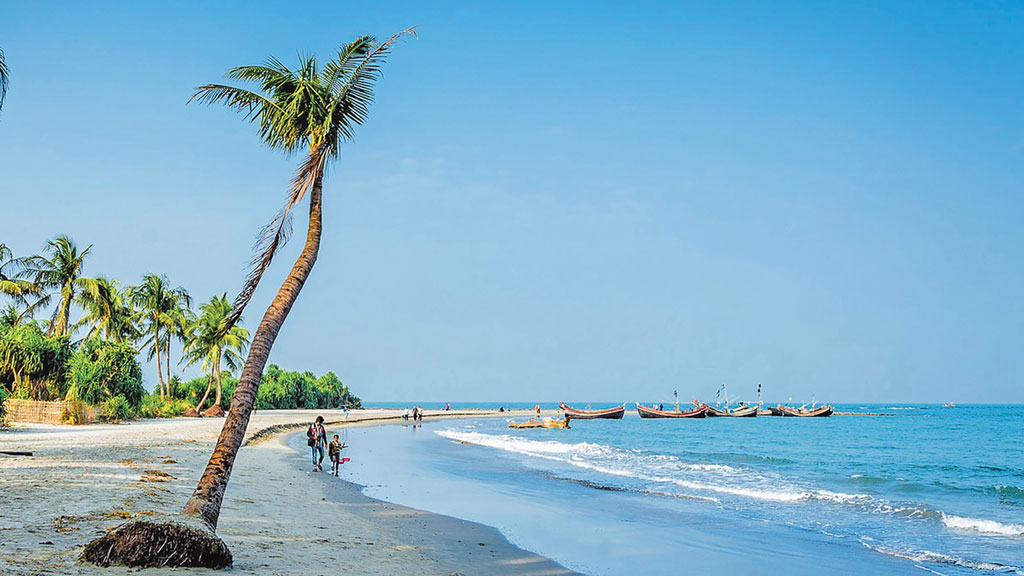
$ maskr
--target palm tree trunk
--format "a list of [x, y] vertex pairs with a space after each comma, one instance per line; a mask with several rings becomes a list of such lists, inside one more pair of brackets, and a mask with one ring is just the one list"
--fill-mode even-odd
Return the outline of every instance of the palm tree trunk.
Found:
[[162, 373], [162, 368], [160, 358], [159, 325], [156, 325], [155, 328], [153, 345], [155, 349], [158, 379], [158, 383], [161, 399], [164, 399], [164, 383]]
[[218, 352], [218, 357], [216, 361], [216, 394], [214, 404], [216, 406], [220, 406], [222, 401], [221, 371], [221, 359]]
[[171, 340], [170, 333], [168, 333], [168, 338], [166, 350], [166, 358], [165, 358], [167, 370], [165, 384], [167, 394], [169, 395], [170, 391], [169, 386], [171, 379], [171, 365], [170, 361], [171, 349]]
[[210, 460], [192, 496], [181, 511], [183, 515], [200, 518], [212, 529], [216, 528], [225, 489], [229, 480], [237, 452], [242, 442], [254, 405], [261, 376], [275, 340], [315, 263], [320, 245], [322, 229], [322, 183], [323, 175], [322, 170], [316, 177], [310, 193], [310, 208], [307, 238], [303, 249], [261, 321], [255, 334], [223, 427]]
[[208, 381], [208, 386], [203, 396], [197, 404], [196, 409], [197, 413], [201, 413], [203, 405], [208, 397], [213, 385], [213, 380], [214, 376], [211, 371], [210, 377]]

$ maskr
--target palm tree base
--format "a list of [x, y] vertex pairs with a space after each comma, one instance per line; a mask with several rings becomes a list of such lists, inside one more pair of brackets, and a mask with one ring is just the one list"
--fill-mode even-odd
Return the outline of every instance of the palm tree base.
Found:
[[133, 519], [88, 544], [81, 555], [81, 560], [102, 566], [118, 565], [132, 567], [202, 567], [218, 569], [232, 565], [232, 555], [226, 544], [201, 520], [185, 516], [169, 516], [164, 518]]
[[213, 417], [223, 417], [226, 413], [224, 409], [219, 405], [214, 405], [207, 409], [202, 412], [202, 416]]

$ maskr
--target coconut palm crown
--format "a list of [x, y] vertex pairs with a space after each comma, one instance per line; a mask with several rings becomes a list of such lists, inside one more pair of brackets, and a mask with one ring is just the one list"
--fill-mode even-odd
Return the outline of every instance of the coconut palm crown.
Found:
[[334, 58], [321, 67], [313, 56], [303, 56], [295, 69], [290, 69], [277, 58], [269, 57], [265, 64], [236, 67], [227, 72], [226, 78], [255, 84], [255, 89], [219, 84], [201, 85], [189, 101], [211, 104], [223, 104], [245, 115], [246, 119], [259, 124], [259, 137], [270, 147], [290, 154], [309, 150], [294, 178], [286, 203], [271, 222], [261, 231], [253, 264], [245, 285], [237, 298], [226, 328], [236, 322], [278, 250], [286, 243], [290, 235], [292, 210], [312, 188], [316, 180], [322, 178], [327, 161], [340, 155], [343, 142], [353, 137], [353, 128], [365, 122], [373, 96], [373, 88], [382, 71], [381, 66], [396, 42], [404, 35], [415, 35], [415, 28], [408, 28], [378, 44], [372, 35], [363, 36], [341, 47]]
[[197, 405], [196, 410], [201, 410], [214, 382], [216, 382], [216, 395], [212, 406], [220, 406], [222, 397], [221, 374], [223, 365], [233, 372], [237, 371], [242, 364], [244, 354], [248, 346], [249, 332], [236, 324], [225, 331], [221, 329], [231, 313], [233, 307], [225, 294], [213, 298], [200, 306], [201, 315], [193, 321], [188, 332], [190, 336], [185, 345], [182, 361], [188, 366], [200, 364], [203, 371], [210, 374], [210, 382], [204, 395]]
[[20, 276], [34, 287], [41, 294], [38, 300], [32, 304], [28, 311], [29, 315], [38, 308], [48, 306], [56, 297], [57, 303], [50, 318], [49, 333], [58, 336], [68, 335], [71, 330], [70, 318], [72, 306], [81, 292], [95, 290], [95, 280], [81, 276], [85, 259], [90, 253], [92, 244], [80, 251], [74, 241], [63, 234], [44, 244], [44, 254], [30, 256], [23, 259], [23, 269]]

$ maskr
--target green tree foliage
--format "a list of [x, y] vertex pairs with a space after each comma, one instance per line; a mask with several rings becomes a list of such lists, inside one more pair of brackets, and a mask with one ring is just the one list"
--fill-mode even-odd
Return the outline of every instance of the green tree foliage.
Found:
[[[183, 353], [183, 360], [187, 366], [201, 364], [202, 369], [210, 374], [207, 395], [213, 382], [216, 381], [216, 394], [213, 405], [222, 404], [225, 398], [223, 392], [222, 363], [232, 372], [241, 366], [248, 344], [249, 332], [239, 326], [226, 327], [227, 320], [232, 311], [232, 305], [225, 294], [213, 298], [200, 306], [201, 314], [189, 327], [187, 331], [190, 335]], [[197, 410], [201, 410], [206, 398], [206, 393], [195, 406]], [[230, 392], [226, 398], [231, 398]]]
[[92, 245], [80, 251], [74, 241], [64, 235], [60, 235], [44, 244], [44, 254], [30, 256], [22, 260], [23, 270], [20, 275], [42, 294], [37, 301], [30, 307], [30, 313], [42, 306], [47, 306], [56, 299], [56, 304], [50, 320], [49, 333], [59, 336], [69, 335], [72, 326], [70, 320], [72, 305], [81, 291], [94, 289], [95, 280], [81, 276], [85, 259], [90, 253]]
[[356, 407], [360, 406], [359, 398], [351, 394], [349, 390], [332, 371], [318, 378], [311, 371], [299, 372], [283, 370], [272, 363], [263, 374], [256, 401], [256, 409], [274, 409], [301, 408], [316, 409], [335, 408], [343, 406]]
[[[344, 406], [357, 407], [361, 405], [359, 398], [351, 394], [349, 390], [332, 371], [318, 377], [310, 371], [300, 372], [283, 370], [272, 363], [262, 376], [256, 402], [257, 409], [321, 409], [336, 408]], [[203, 395], [208, 386], [209, 378], [205, 376], [185, 382], [173, 381], [170, 390], [172, 397], [183, 400], [193, 406]], [[221, 407], [227, 409], [239, 380], [225, 371], [221, 378], [224, 391]]]
[[191, 306], [191, 299], [187, 291], [181, 287], [172, 287], [166, 276], [147, 274], [140, 285], [130, 288], [128, 292], [131, 303], [138, 309], [140, 318], [149, 336], [142, 345], [147, 351], [148, 359], [156, 358], [159, 392], [164, 396], [166, 388], [162, 370], [161, 357], [166, 356], [169, 371], [170, 358], [166, 353], [169, 349], [170, 339], [175, 327], [183, 323], [184, 310]]
[[69, 366], [69, 392], [68, 396], [91, 404], [100, 404], [111, 398], [119, 396], [134, 410], [138, 409], [146, 392], [142, 383], [142, 370], [136, 358], [136, 351], [131, 346], [95, 339], [85, 341], [72, 357]]
[[130, 343], [140, 336], [134, 321], [135, 311], [127, 292], [122, 289], [119, 281], [98, 276], [95, 281], [87, 284], [75, 302], [86, 312], [74, 326], [72, 332], [81, 327], [88, 327], [86, 339], [98, 336], [117, 343]]
[[28, 322], [7, 329], [0, 333], [0, 384], [16, 397], [39, 400], [49, 400], [62, 397], [66, 390], [66, 366], [72, 352], [69, 336], [47, 336], [36, 322]]

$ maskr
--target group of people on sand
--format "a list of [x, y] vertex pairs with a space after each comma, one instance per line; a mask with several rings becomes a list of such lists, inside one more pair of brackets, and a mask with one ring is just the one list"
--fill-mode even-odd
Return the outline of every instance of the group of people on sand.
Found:
[[423, 411], [422, 407], [417, 405], [412, 407], [411, 411], [407, 406], [404, 411], [402, 417], [403, 421], [408, 421], [411, 417], [414, 422], [421, 422], [423, 418]]
[[325, 419], [321, 416], [317, 416], [316, 420], [307, 428], [307, 445], [311, 448], [312, 456], [313, 471], [323, 471], [322, 463], [326, 452], [331, 462], [331, 474], [338, 477], [340, 465], [350, 459], [341, 457], [341, 451], [348, 445], [339, 441], [339, 435], [335, 434], [329, 443], [327, 439], [328, 434], [323, 424]]

